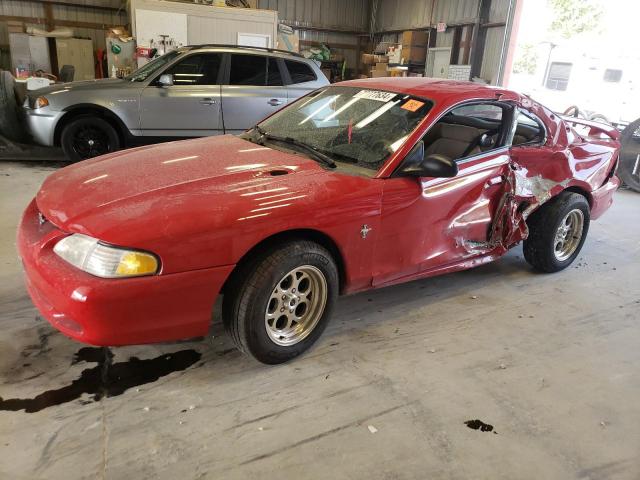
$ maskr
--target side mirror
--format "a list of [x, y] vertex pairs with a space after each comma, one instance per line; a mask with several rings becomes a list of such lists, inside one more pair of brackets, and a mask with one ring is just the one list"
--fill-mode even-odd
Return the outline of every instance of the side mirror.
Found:
[[[458, 167], [455, 161], [445, 155], [437, 154], [429, 154], [420, 161], [409, 161], [406, 166], [402, 169], [401, 173], [406, 176], [425, 177], [435, 177], [439, 178], [454, 177], [458, 174]], [[406, 160], [410, 160], [409, 156], [418, 155], [418, 152], [411, 151]], [[424, 146], [420, 149], [424, 153]]]
[[158, 83], [161, 87], [165, 88], [174, 85], [174, 79], [172, 74], [162, 74], [159, 78]]

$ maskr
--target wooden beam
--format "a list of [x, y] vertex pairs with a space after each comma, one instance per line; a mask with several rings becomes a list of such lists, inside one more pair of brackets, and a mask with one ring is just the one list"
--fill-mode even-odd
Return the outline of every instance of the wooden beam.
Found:
[[48, 4], [53, 5], [73, 7], [88, 9], [108, 11], [116, 12], [121, 10], [125, 10], [121, 7], [114, 7], [102, 5], [96, 5], [84, 4], [71, 1], [61, 0], [22, 0], [23, 2], [27, 2], [41, 4], [45, 6]]
[[45, 17], [45, 21], [46, 31], [50, 31], [54, 30], [54, 25], [53, 8], [52, 4], [48, 3], [43, 5], [44, 9]]
[[[102, 30], [107, 30], [114, 27], [122, 26], [123, 25], [102, 24], [89, 22], [73, 21], [69, 20], [53, 19], [53, 26], [62, 26], [91, 29]], [[34, 24], [47, 26], [47, 20], [43, 18], [33, 17], [16, 16], [0, 15], [0, 21], [16, 21], [28, 24]]]
[[358, 31], [345, 29], [324, 27], [310, 26], [303, 26], [297, 25], [293, 22], [285, 20], [282, 20], [279, 22], [289, 26], [295, 30], [320, 31], [318, 32], [337, 33], [358, 35], [368, 35], [368, 33], [363, 31]]
[[318, 46], [322, 44], [326, 44], [333, 48], [344, 49], [350, 49], [357, 50], [358, 46], [357, 45], [338, 43], [326, 41], [322, 41], [300, 40], [299, 43], [300, 45], [313, 46]]
[[463, 51], [462, 65], [468, 65], [470, 60], [470, 53], [472, 44], [473, 32], [473, 26], [466, 26], [466, 32]]

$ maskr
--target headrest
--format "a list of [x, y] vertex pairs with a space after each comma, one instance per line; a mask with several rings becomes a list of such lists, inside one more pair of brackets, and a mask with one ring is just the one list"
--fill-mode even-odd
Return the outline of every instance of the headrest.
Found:
[[440, 133], [441, 131], [441, 137], [466, 142], [470, 142], [476, 139], [480, 132], [476, 128], [460, 125], [456, 125], [452, 124], [442, 123]]

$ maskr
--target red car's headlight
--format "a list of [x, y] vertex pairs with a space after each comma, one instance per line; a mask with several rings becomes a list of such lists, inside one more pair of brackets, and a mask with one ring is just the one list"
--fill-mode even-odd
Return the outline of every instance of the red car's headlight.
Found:
[[74, 234], [60, 240], [54, 247], [54, 252], [60, 257], [72, 265], [90, 274], [104, 278], [116, 278], [131, 277], [156, 274], [159, 269], [159, 263], [156, 257], [149, 253], [109, 246], [100, 243], [97, 239], [81, 234]]

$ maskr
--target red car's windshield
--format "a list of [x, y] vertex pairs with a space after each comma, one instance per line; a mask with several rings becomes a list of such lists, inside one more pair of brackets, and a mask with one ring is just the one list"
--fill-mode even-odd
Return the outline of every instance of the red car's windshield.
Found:
[[432, 106], [430, 101], [404, 94], [363, 88], [333, 86], [317, 91], [275, 114], [259, 124], [260, 130], [269, 135], [288, 138], [307, 145], [325, 154], [336, 162], [351, 163], [375, 172], [380, 168], [389, 155], [398, 149], [426, 115]]

